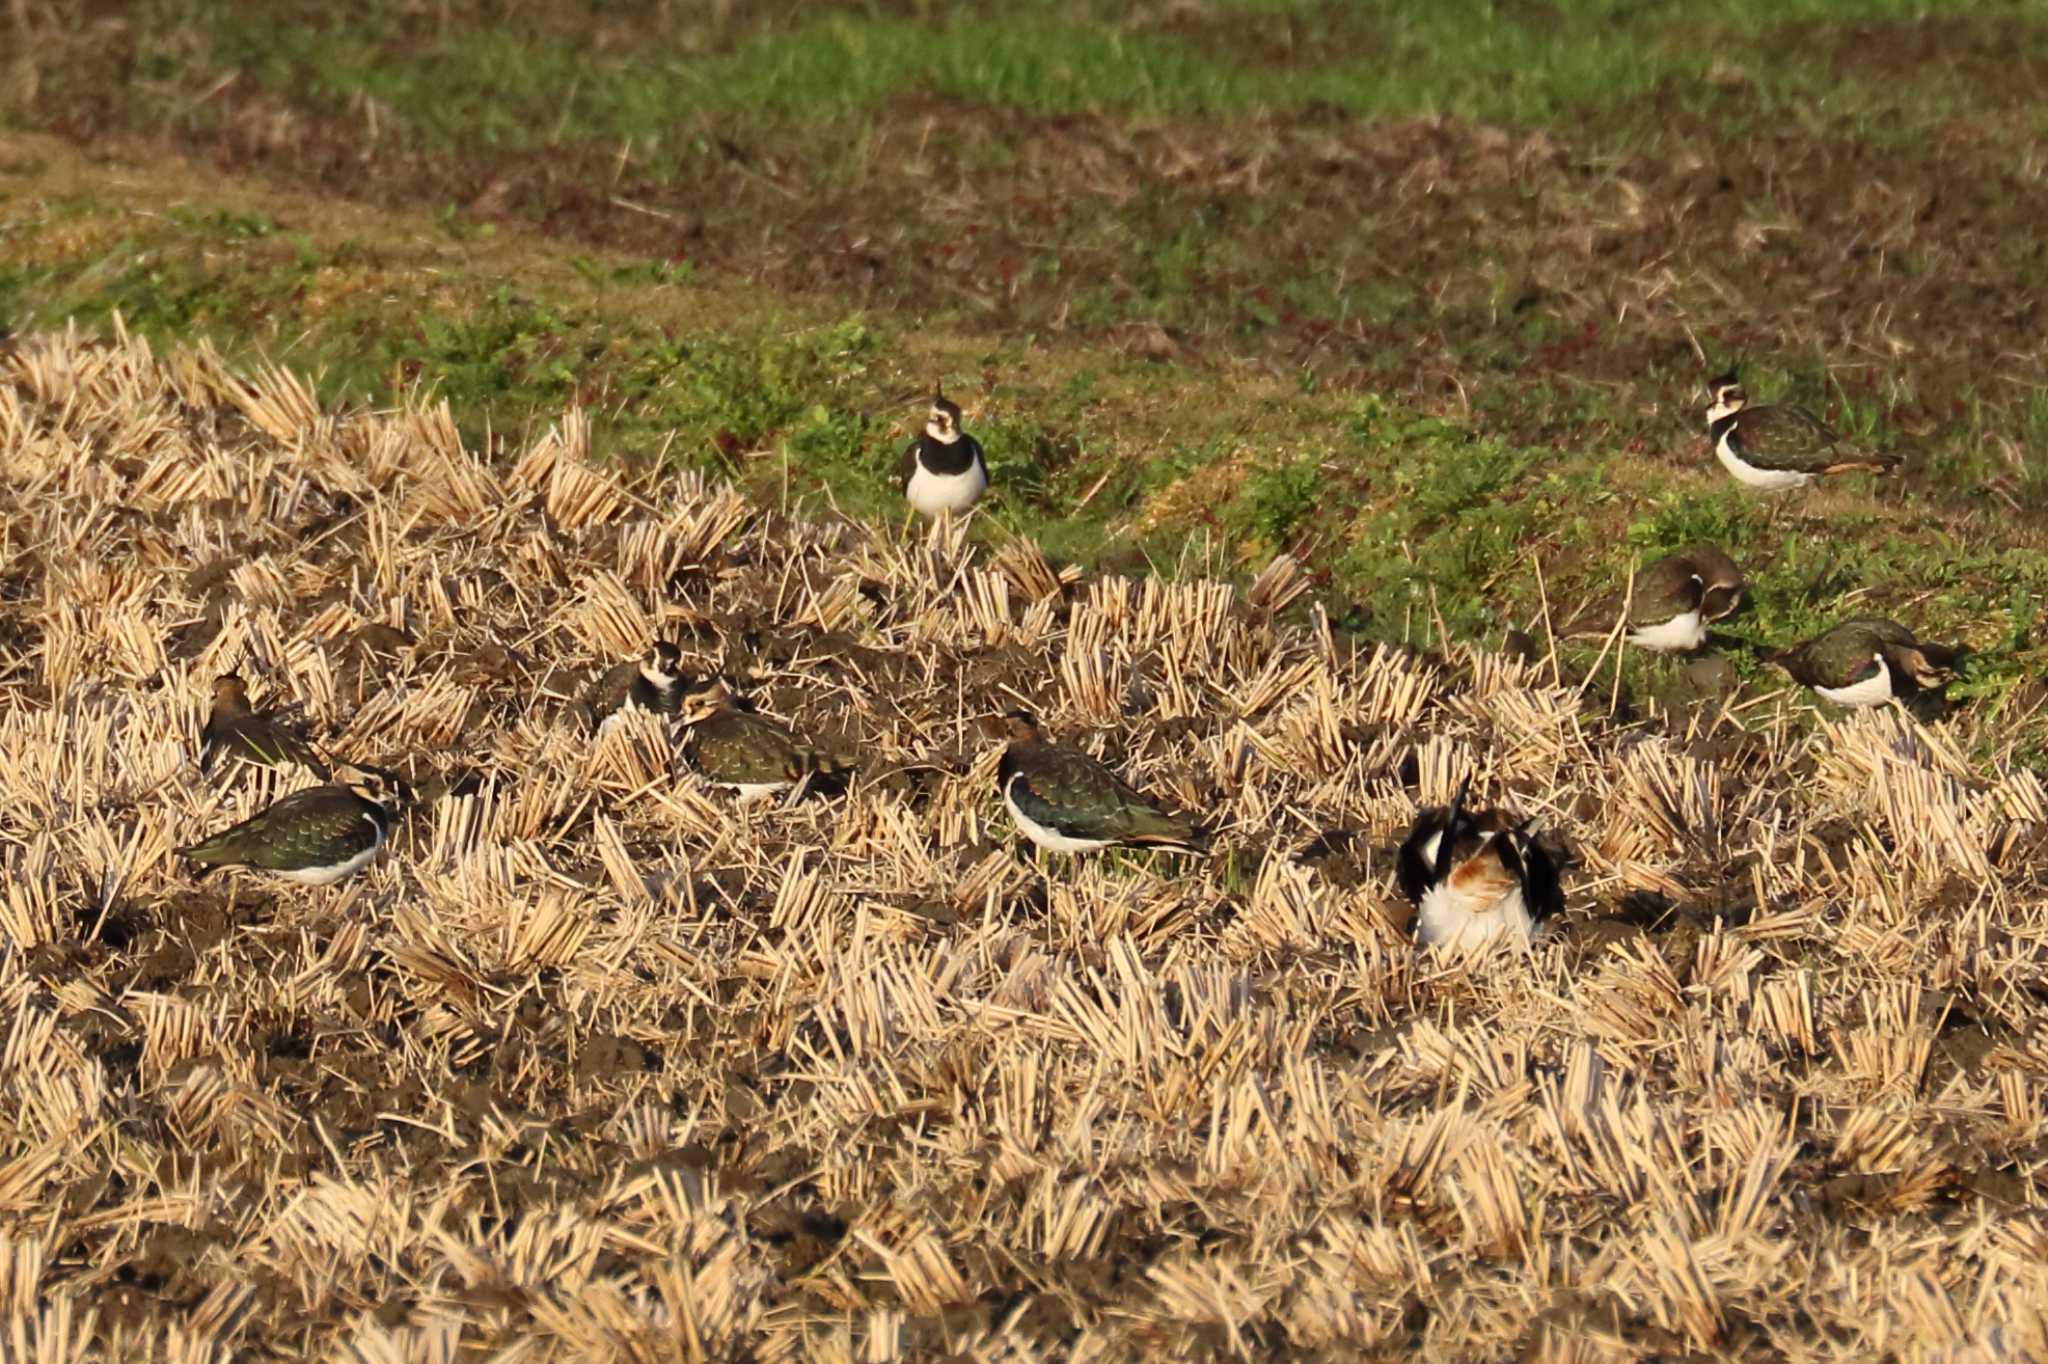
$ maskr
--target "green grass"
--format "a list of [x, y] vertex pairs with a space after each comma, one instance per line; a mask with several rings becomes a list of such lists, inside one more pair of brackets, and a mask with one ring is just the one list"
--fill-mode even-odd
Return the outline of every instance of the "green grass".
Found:
[[[472, 0], [430, 6], [282, 7], [223, 0], [155, 0], [94, 40], [53, 28], [32, 50], [38, 94], [12, 120], [95, 134], [169, 129], [203, 152], [374, 199], [432, 205], [455, 237], [520, 219], [696, 268], [750, 270], [755, 252], [859, 297], [850, 305], [1025, 332], [1151, 324], [1243, 349], [1302, 351], [1329, 334], [1354, 334], [1370, 369], [1399, 369], [1416, 331], [1444, 330], [1456, 364], [1506, 372], [1576, 343], [1586, 311], [1540, 282], [1558, 277], [1559, 227], [1615, 215], [1606, 171], [1641, 186], [1639, 156], [1688, 157], [1721, 143], [1746, 216], [1779, 218], [1782, 182], [1742, 161], [1790, 128], [1821, 146], [1919, 156], [1960, 116], [2000, 129], [1974, 152], [2016, 182], [2012, 89], [1978, 79], [1983, 53], [1944, 63], [1916, 30], [1850, 34], [1835, 47], [1815, 24], [1906, 23], [1931, 9], [1884, 0], [1803, 0], [1800, 4], [1507, 6], [1302, 3], [1177, 9], [1041, 0], [1007, 8], [926, 6], [915, 20], [857, 3], [759, 14], [654, 4], [501, 14]], [[1500, 176], [1449, 136], [1444, 196], [1480, 226], [1408, 222], [1413, 207], [1374, 182], [1373, 168], [1427, 138], [1382, 138], [1372, 121], [1436, 112], [1506, 124], [1503, 163], [1519, 165], [1522, 133], [1548, 129], [1574, 169], [1549, 187]], [[2008, 0], [1941, 9], [1977, 48], [2021, 55], [2048, 49], [2048, 23]], [[1886, 270], [1940, 282], [1952, 262], [1914, 242], [1886, 249]], [[868, 253], [881, 271], [864, 290], [821, 264], [848, 250]], [[2021, 288], [2034, 264], [2012, 249], [1982, 267]], [[1834, 203], [1851, 203], [1873, 173], [1861, 164]], [[1442, 254], [1422, 267], [1400, 260], [1420, 239]], [[1136, 143], [1097, 135], [1098, 119], [1138, 130]], [[1706, 79], [1719, 67], [1744, 72], [1735, 86]], [[1887, 227], [1858, 221], [1844, 239]]]
[[[1608, 466], [1498, 439], [1485, 424], [1418, 412], [1398, 398], [1273, 390], [1254, 407], [1235, 399], [1205, 413], [1186, 408], [1188, 382], [1168, 369], [1078, 365], [1026, 399], [998, 388], [979, 424], [999, 491], [988, 512], [1001, 533], [1030, 536], [1056, 558], [1087, 562], [1132, 551], [1163, 571], [1258, 563], [1288, 547], [1324, 575], [1337, 618], [1364, 636], [1435, 646], [1439, 617], [1454, 637], [1496, 640], [1537, 618], [1531, 558], [1543, 557], [1554, 601], [1622, 586], [1628, 566], [1701, 539], [1735, 547], [1754, 581], [1749, 606], [1724, 633], [1756, 647], [1806, 638], [1851, 613], [1894, 614], [1977, 643], [1952, 696], [1992, 705], [2040, 669], [2036, 606], [2048, 593], [2048, 556], [1959, 539], [1937, 523], [1909, 531], [1872, 509], [1837, 515], [1827, 536], [1774, 535], [1761, 501], [1720, 482], [1658, 490]], [[326, 397], [386, 404], [422, 391], [446, 397], [471, 442], [533, 429], [573, 401], [596, 410], [600, 454], [656, 454], [739, 479], [763, 498], [890, 522], [900, 513], [890, 471], [917, 389], [901, 375], [900, 336], [863, 317], [734, 328], [636, 324], [629, 315], [694, 289], [685, 272], [575, 260], [520, 292], [481, 276], [443, 278], [441, 296], [404, 326], [387, 325], [386, 302], [358, 299], [309, 316], [278, 306], [380, 255], [359, 242], [320, 245], [260, 212], [165, 213], [150, 237], [123, 236], [89, 259], [0, 269], [0, 303], [14, 315], [105, 324], [117, 309], [131, 329], [171, 343], [205, 334], [245, 359], [281, 352], [320, 371]], [[1130, 521], [1134, 511], [1235, 460], [1247, 467], [1218, 513], [1144, 532]], [[1129, 411], [1165, 399], [1177, 417], [1143, 461], [1119, 459]], [[1629, 695], [1662, 696], [1672, 677], [1661, 662], [1632, 656], [1623, 663]], [[1738, 647], [1731, 656], [1740, 673], [1765, 686], [1781, 683]], [[1588, 667], [1595, 649], [1571, 644], [1563, 652], [1570, 669]], [[1604, 540], [1621, 514], [1620, 552]]]
[[[920, 411], [926, 370], [905, 381], [899, 336], [861, 317], [807, 318], [763, 309], [743, 322], [700, 298], [687, 270], [571, 258], [512, 287], [486, 269], [434, 270], [432, 297], [358, 287], [383, 278], [386, 254], [346, 238], [321, 247], [262, 213], [178, 209], [77, 254], [0, 259], [0, 322], [14, 326], [54, 325], [65, 319], [106, 331], [117, 314], [127, 329], [167, 345], [207, 338], [238, 364], [278, 358], [315, 374], [324, 400], [388, 405], [422, 393], [444, 398], [468, 441], [522, 440], [572, 403], [596, 413], [595, 449], [603, 457], [655, 457], [736, 479], [765, 496], [890, 522], [901, 510], [894, 475], [901, 444]], [[999, 393], [976, 425], [1001, 494], [991, 511], [1007, 530], [1040, 539], [1061, 556], [1092, 560], [1120, 543], [1109, 522], [1143, 494], [1140, 481], [1116, 481], [1097, 491], [1091, 515], [1077, 516], [1078, 504], [1104, 471], [1089, 453], [1102, 403], [1097, 385], [1122, 381], [1083, 369], [1023, 410]], [[1154, 481], [1169, 466], [1145, 466]]]
[[1340, 533], [1346, 546], [1336, 563], [1337, 580], [1353, 594], [1374, 604], [1370, 631], [1418, 644], [1436, 643], [1432, 622], [1439, 613], [1457, 638], [1487, 634], [1504, 621], [1510, 592], [1501, 587], [1500, 578], [1569, 506], [1542, 477], [1540, 451], [1517, 447], [1455, 422], [1415, 415], [1374, 395], [1355, 404], [1336, 458], [1371, 473], [1360, 511], [1349, 516]]
[[[1665, 84], [1683, 94], [1720, 62], [1738, 64], [1776, 99], [1828, 90], [1834, 108], [1897, 109], [1899, 88], [1851, 83], [1776, 36], [1799, 24], [1915, 19], [1936, 7], [1891, 0], [1732, 1], [1702, 13], [1697, 6], [1577, 0], [1538, 12], [1483, 0], [1345, 8], [1322, 1], [1224, 6], [1215, 23], [1142, 21], [1130, 6], [1037, 0], [1005, 7], [999, 19], [971, 11], [919, 21], [841, 10], [785, 22], [700, 18], [646, 6], [630, 17], [631, 41], [598, 21], [508, 24], [471, 5], [453, 5], [447, 26], [398, 6], [287, 9], [210, 0], [145, 5], [137, 17], [140, 73], [183, 118], [206, 120], [211, 107], [170, 93], [209, 86], [223, 75], [334, 107], [375, 111], [380, 126], [428, 147], [546, 148], [571, 143], [629, 144], [643, 164], [671, 176], [708, 151], [701, 117], [738, 115], [835, 120], [912, 93], [1043, 114], [1218, 115], [1328, 108], [1371, 117], [1440, 113], [1530, 125], [1635, 99]], [[1287, 62], [1241, 60], [1234, 40], [1253, 39], [1288, 19], [1330, 33], [1293, 46]], [[1915, 88], [1947, 113], [1968, 89], [1934, 71]], [[1940, 11], [1999, 16], [2023, 13], [2016, 4], [1985, 0]]]

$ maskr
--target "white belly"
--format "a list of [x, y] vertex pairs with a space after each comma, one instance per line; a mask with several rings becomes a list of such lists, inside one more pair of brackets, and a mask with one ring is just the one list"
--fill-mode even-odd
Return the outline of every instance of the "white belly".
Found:
[[1813, 474], [1798, 471], [1762, 469], [1743, 460], [1731, 448], [1732, 431], [1723, 435], [1715, 447], [1718, 460], [1739, 482], [1747, 486], [1763, 490], [1784, 490], [1804, 485], [1812, 480]]
[[761, 783], [719, 783], [725, 789], [735, 793], [742, 802], [749, 802], [787, 792], [794, 784], [787, 780]]
[[933, 474], [920, 463], [915, 469], [906, 487], [906, 497], [916, 511], [929, 518], [935, 518], [945, 512], [962, 512], [973, 506], [987, 489], [987, 475], [982, 463], [978, 460], [959, 474]]
[[1418, 910], [1417, 935], [1422, 945], [1439, 947], [1451, 952], [1466, 953], [1480, 951], [1504, 939], [1526, 951], [1533, 943], [1536, 930], [1519, 887], [1488, 905], [1477, 905], [1446, 883], [1430, 888], [1422, 897]]
[[325, 886], [340, 881], [366, 866], [375, 856], [381, 845], [381, 841], [348, 860], [335, 866], [308, 868], [298, 870], [277, 872], [279, 876], [299, 884], [311, 886]]
[[1631, 631], [1626, 638], [1633, 646], [1654, 652], [1688, 652], [1698, 648], [1705, 640], [1707, 631], [1699, 609], [1694, 609], [1665, 622]]
[[1876, 705], [1891, 699], [1893, 695], [1892, 681], [1887, 661], [1880, 656], [1878, 660], [1878, 672], [1875, 676], [1842, 688], [1813, 687], [1814, 692], [1824, 699], [1838, 705], [1853, 707]]
[[1013, 777], [1011, 786], [1004, 789], [1005, 804], [1019, 830], [1037, 846], [1055, 853], [1072, 853], [1096, 851], [1110, 845], [1111, 840], [1068, 837], [1031, 819], [1021, 811], [1012, 794], [1012, 788], [1021, 777]]

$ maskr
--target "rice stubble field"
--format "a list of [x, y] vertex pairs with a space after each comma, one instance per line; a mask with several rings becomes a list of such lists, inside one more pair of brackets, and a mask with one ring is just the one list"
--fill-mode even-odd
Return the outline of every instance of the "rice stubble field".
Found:
[[[1927, 728], [1894, 707], [1806, 722], [1792, 698], [1704, 704], [1657, 723], [1623, 722], [1547, 660], [1364, 644], [1333, 632], [1284, 558], [1247, 586], [1057, 570], [1032, 548], [781, 517], [693, 473], [594, 465], [576, 412], [501, 464], [470, 451], [440, 407], [328, 410], [286, 369], [236, 375], [209, 352], [54, 334], [18, 338], [0, 371], [5, 510], [0, 950], [0, 1190], [11, 1344], [29, 1358], [560, 1358], [1241, 1356], [2007, 1358], [2040, 1349], [2048, 1241], [2039, 1196], [2048, 1035], [2041, 1022], [2044, 786], [1978, 709]], [[292, 778], [202, 779], [191, 749], [215, 674], [235, 667], [333, 753], [397, 768], [420, 795], [388, 853], [331, 891], [229, 874], [196, 886], [171, 850], [273, 798]], [[1413, 811], [1471, 775], [1475, 794], [1545, 818], [1567, 866], [1567, 923], [1534, 952], [1460, 961], [1417, 951], [1387, 873]], [[843, 795], [737, 806], [689, 772], [656, 716], [626, 715], [593, 738], [571, 704], [589, 677], [661, 634], [857, 768]], [[1022, 703], [1216, 829], [1211, 856], [1028, 857], [995, 800], [986, 716]]]
[[[2041, 320], [2048, 24], [2014, 0], [1733, 0], [1718, 6], [1328, 4], [1320, 0], [553, 7], [19, 0], [0, 19], [0, 1360], [958, 1358], [2002, 1359], [2044, 1357], [2043, 763], [2048, 757], [2048, 390]], [[175, 852], [314, 779], [194, 762], [215, 678], [231, 668], [331, 755], [392, 767], [416, 796], [382, 855], [331, 890], [191, 867]], [[1464, 960], [1418, 951], [1392, 862], [1413, 817], [1470, 780], [1473, 800], [1535, 819], [1564, 868], [1565, 920], [1535, 951]], [[852, 771], [793, 800], [738, 803], [691, 769], [687, 733], [646, 714], [587, 728], [590, 681], [660, 637]], [[1216, 834], [1209, 854], [1035, 855], [996, 799], [994, 716], [1021, 707]], [[1703, 380], [1734, 362], [1758, 399], [1800, 402], [1899, 469], [1765, 498], [1733, 485], [1702, 441]], [[1767, 651], [1872, 613], [1966, 650], [1944, 697], [1849, 714], [1786, 684]], [[1588, 605], [1682, 544], [1728, 548], [1750, 593], [1692, 661], [1622, 650]], [[994, 480], [971, 524], [906, 535], [890, 470], [936, 378], [961, 402]]]

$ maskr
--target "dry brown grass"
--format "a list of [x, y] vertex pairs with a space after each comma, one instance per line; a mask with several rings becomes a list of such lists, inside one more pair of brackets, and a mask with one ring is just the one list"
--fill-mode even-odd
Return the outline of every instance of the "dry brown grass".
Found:
[[[1891, 711], [1808, 725], [1789, 706], [1622, 728], [1538, 663], [1355, 652], [1323, 626], [1275, 623], [1302, 583], [1283, 563], [1241, 597], [1219, 583], [1063, 577], [1031, 550], [780, 521], [693, 477], [592, 467], [580, 414], [499, 467], [467, 451], [439, 411], [324, 413], [289, 372], [234, 377], [209, 355], [40, 335], [0, 359], [0, 1359], [583, 1359], [1218, 1356], [2016, 1358], [2042, 1349], [2047, 1282], [2044, 784], [2002, 760], [1976, 766], [1972, 712], [1933, 732]], [[190, 753], [212, 675], [234, 665], [304, 712], [333, 750], [404, 767], [433, 794], [374, 868], [335, 891], [191, 883], [170, 848], [275, 796], [292, 777], [209, 788]], [[1479, 793], [1546, 815], [1573, 852], [1567, 930], [1533, 957], [1458, 964], [1415, 953], [1386, 875], [1398, 831], [1468, 770]], [[637, 716], [591, 740], [566, 714], [582, 680], [661, 631], [735, 676], [769, 709], [861, 760], [845, 797], [739, 810], [683, 771], [657, 722]], [[1105, 858], [1039, 869], [1013, 849], [975, 719], [1021, 699], [1220, 828], [1211, 862]]]

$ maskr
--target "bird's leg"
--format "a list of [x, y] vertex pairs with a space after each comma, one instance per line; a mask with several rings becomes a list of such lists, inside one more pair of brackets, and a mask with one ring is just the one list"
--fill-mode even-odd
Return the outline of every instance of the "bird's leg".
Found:
[[1766, 530], [1776, 534], [1781, 534], [1791, 527], [1792, 496], [1797, 489], [1780, 492], [1772, 497], [1770, 510], [1767, 516]]
[[[1683, 654], [1652, 654], [1646, 663], [1654, 683], [1649, 692], [1649, 700], [1660, 710], [1668, 712], [1673, 709], [1671, 702], [1682, 699], [1683, 693], [1679, 684], [1683, 675], [1684, 661], [1687, 656]], [[1638, 650], [1639, 655], [1648, 651]]]

